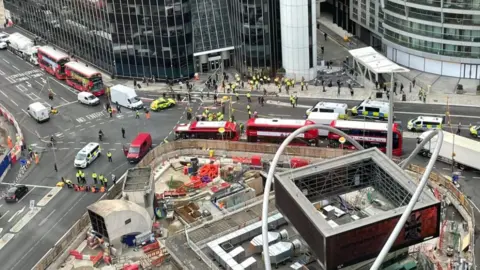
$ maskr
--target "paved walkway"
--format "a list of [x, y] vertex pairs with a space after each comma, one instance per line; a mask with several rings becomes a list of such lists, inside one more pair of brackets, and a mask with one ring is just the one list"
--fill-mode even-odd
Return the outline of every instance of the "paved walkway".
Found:
[[[477, 80], [459, 80], [458, 78], [444, 77], [412, 70], [412, 71], [402, 76], [394, 76], [398, 86], [397, 93], [394, 97], [394, 101], [402, 101], [402, 97], [399, 93], [400, 84], [404, 84], [404, 91], [406, 95], [406, 102], [422, 103], [418, 96], [420, 88], [427, 89], [427, 104], [446, 104], [448, 98], [448, 103], [452, 105], [478, 106], [480, 99], [472, 89], [476, 89]], [[259, 91], [254, 91], [254, 94], [263, 94], [264, 87], [269, 93], [276, 93], [280, 96], [288, 97], [291, 94], [296, 95], [300, 98], [333, 99], [356, 100], [363, 100], [369, 98], [376, 99], [376, 94], [375, 85], [367, 80], [362, 82], [361, 78], [355, 78], [364, 84], [363, 88], [354, 88], [354, 92], [352, 96], [347, 86], [347, 82], [343, 81], [343, 86], [338, 94], [338, 87], [336, 87], [337, 75], [330, 75], [326, 74], [324, 78], [327, 86], [330, 79], [334, 87], [325, 87], [325, 93], [322, 86], [314, 86], [312, 81], [308, 87], [309, 90], [301, 91], [299, 84], [287, 94], [283, 88], [281, 94], [273, 84], [262, 86]], [[334, 70], [340, 69], [339, 65], [348, 54], [348, 50], [367, 46], [339, 27], [333, 24], [329, 16], [322, 13], [321, 19], [319, 20], [320, 26], [318, 35], [319, 47], [324, 46], [325, 50], [325, 55], [319, 54], [319, 63], [322, 60], [330, 60], [334, 62]], [[154, 92], [158, 92], [159, 96], [164, 92], [169, 92], [170, 88], [164, 83], [155, 83], [145, 84], [140, 82], [139, 95], [143, 91]], [[133, 87], [133, 80], [119, 79], [113, 79], [106, 74], [103, 74], [106, 85], [122, 84], [128, 86]], [[203, 91], [205, 87], [205, 81], [214, 74], [202, 73], [198, 81], [193, 81], [194, 85], [194, 92]], [[458, 83], [462, 83], [466, 92], [463, 94], [456, 94], [454, 90]], [[185, 85], [177, 84], [173, 86], [173, 91], [181, 93], [186, 91]], [[234, 69], [227, 69], [226, 72], [232, 80], [236, 72]], [[342, 39], [345, 34], [351, 37], [350, 42], [346, 42]], [[415, 78], [416, 84], [410, 91], [410, 84]], [[326, 32], [328, 37], [327, 41], [324, 40], [323, 32]], [[239, 88], [239, 92], [244, 94], [246, 89]], [[379, 100], [387, 100], [385, 93]], [[319, 66], [320, 71], [326, 67]], [[337, 76], [340, 78], [345, 78], [345, 76]]]

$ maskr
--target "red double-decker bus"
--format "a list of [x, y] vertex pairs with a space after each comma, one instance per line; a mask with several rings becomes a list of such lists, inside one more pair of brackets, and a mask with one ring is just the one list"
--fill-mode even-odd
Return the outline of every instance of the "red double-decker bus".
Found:
[[66, 82], [68, 85], [80, 91], [86, 91], [91, 93], [96, 96], [102, 96], [105, 92], [105, 88], [103, 82], [101, 73], [95, 69], [85, 65], [81, 63], [72, 61], [65, 64]]
[[62, 80], [66, 78], [65, 69], [65, 64], [70, 61], [69, 56], [65, 53], [52, 47], [48, 46], [43, 46], [38, 49], [37, 54], [39, 66], [44, 70], [58, 79]]
[[[292, 133], [299, 128], [309, 125], [313, 125], [315, 122], [308, 120], [284, 119], [251, 118], [246, 125], [247, 142], [259, 142], [280, 144]], [[310, 145], [316, 146], [318, 143], [318, 129], [313, 129], [298, 135], [289, 145]]]
[[238, 129], [237, 124], [233, 122], [223, 121], [197, 121], [189, 124], [180, 124], [176, 126], [174, 130], [176, 139], [203, 139], [222, 140], [237, 141], [241, 138]]
[[[331, 122], [331, 126], [340, 130], [351, 136], [365, 148], [376, 147], [383, 152], [386, 152], [387, 137], [388, 123], [380, 122], [356, 121], [335, 120]], [[401, 156], [403, 147], [403, 131], [401, 125], [397, 123], [393, 123], [393, 140], [392, 155]], [[342, 144], [339, 142], [340, 136], [331, 132], [328, 134], [329, 144], [332, 147], [338, 147]], [[355, 150], [356, 148], [347, 142], [342, 146], [348, 149]]]

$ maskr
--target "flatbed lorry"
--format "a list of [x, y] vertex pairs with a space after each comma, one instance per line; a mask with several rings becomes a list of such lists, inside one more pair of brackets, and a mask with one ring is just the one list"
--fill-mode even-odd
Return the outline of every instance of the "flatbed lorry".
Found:
[[12, 33], [7, 39], [7, 49], [11, 51], [26, 61], [34, 65], [38, 65], [37, 52], [40, 46], [36, 46], [34, 41], [27, 37], [19, 33]]
[[[458, 168], [463, 170], [468, 169], [480, 170], [480, 160], [477, 158], [480, 157], [480, 141], [478, 141], [457, 135], [449, 132], [443, 131], [444, 137], [443, 143], [437, 159], [449, 164], [455, 163]], [[431, 156], [438, 142], [438, 135], [429, 140], [431, 142], [426, 143], [420, 152], [420, 154], [427, 157]], [[432, 131], [426, 131], [417, 138], [417, 145], [423, 141]]]

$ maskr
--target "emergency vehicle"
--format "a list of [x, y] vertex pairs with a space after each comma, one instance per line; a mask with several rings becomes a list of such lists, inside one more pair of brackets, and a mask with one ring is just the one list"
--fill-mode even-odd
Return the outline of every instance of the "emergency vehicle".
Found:
[[158, 98], [151, 103], [150, 108], [153, 111], [159, 111], [165, 109], [170, 108], [176, 105], [176, 101], [174, 99], [170, 98]]

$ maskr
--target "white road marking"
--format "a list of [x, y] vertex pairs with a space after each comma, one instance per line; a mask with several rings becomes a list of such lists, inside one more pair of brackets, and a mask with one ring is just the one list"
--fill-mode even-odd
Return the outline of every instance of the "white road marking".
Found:
[[7, 214], [11, 211], [9, 210], [2, 214], [2, 217], [0, 217], [0, 220], [7, 216]]
[[92, 128], [96, 127], [96, 125], [91, 125], [90, 128]]
[[[442, 114], [436, 113], [424, 113], [412, 112], [398, 111], [394, 111], [394, 114], [401, 114], [418, 115], [433, 116], [442, 117]], [[480, 119], [480, 116], [459, 115], [458, 115], [450, 115], [450, 117], [465, 118], [469, 118]]]
[[474, 179], [480, 179], [480, 177], [471, 177]]
[[69, 150], [69, 148], [59, 148], [59, 150]]
[[118, 149], [109, 149], [109, 151], [116, 151]]
[[122, 143], [116, 143], [114, 144], [120, 145]]
[[17, 222], [10, 230], [10, 232], [17, 233], [31, 221], [41, 210], [41, 208], [37, 207], [29, 211], [26, 215], [22, 217], [22, 219]]
[[21, 70], [14, 65], [11, 66], [18, 71], [19, 71]]
[[52, 214], [53, 215], [55, 213], [56, 209], [54, 209], [51, 213], [40, 222], [38, 226], [42, 226], [43, 224], [47, 222], [48, 218], [50, 218]]
[[77, 128], [81, 126], [82, 125], [76, 125], [75, 127]]
[[480, 212], [480, 210], [472, 200], [468, 199], [470, 201], [471, 205], [473, 205], [474, 208], [479, 212]]
[[0, 89], [0, 93], [6, 97], [7, 98], [9, 97], [1, 90]]
[[2, 58], [2, 60], [9, 64], [10, 64], [10, 62]]
[[23, 112], [29, 116], [28, 112], [23, 109], [22, 110]]
[[277, 117], [275, 116], [282, 117], [290, 117], [293, 115], [289, 115], [277, 114], [268, 114], [268, 116]]
[[18, 260], [16, 264], [12, 266], [13, 269], [23, 260], [29, 256], [31, 256], [31, 252], [36, 249], [37, 245], [39, 245], [45, 237], [47, 237], [49, 234], [72, 210], [77, 210], [76, 205], [83, 200], [83, 198], [88, 194], [84, 194], [81, 198], [79, 198], [71, 208], [54, 224], [52, 226], [46, 233], [44, 233], [42, 237], [33, 245], [31, 247], [27, 252], [25, 252], [23, 256]]
[[0, 75], [3, 75], [1, 76], [6, 75], [5, 72], [4, 73], [1, 69], [0, 71]]
[[37, 81], [34, 81], [42, 87], [45, 85]]
[[3, 204], [0, 204], [0, 208], [3, 207]]
[[74, 148], [75, 150], [79, 150], [83, 148]]
[[18, 215], [24, 211], [25, 207], [21, 209], [16, 212], [12, 215], [8, 221], [8, 223], [12, 222]]
[[82, 131], [86, 129], [84, 128], [83, 128], [78, 131]]
[[20, 202], [28, 196], [35, 188], [35, 187], [31, 188], [27, 193], [27, 194], [24, 195], [18, 202], [19, 203]]
[[51, 80], [55, 82], [69, 91], [74, 94], [77, 95], [77, 91], [72, 88], [69, 87], [63, 84], [56, 80]]
[[75, 101], [69, 102], [65, 100], [63, 100], [69, 103], [66, 103], [56, 106], [56, 108], [67, 106], [78, 102]]
[[442, 168], [442, 170], [448, 170], [448, 171], [452, 169], [450, 168]]
[[0, 250], [4, 248], [2, 247], [5, 247], [7, 243], [13, 239], [15, 235], [11, 233], [6, 233], [5, 236], [4, 234], [0, 240]]
[[67, 103], [69, 103], [69, 101], [62, 97], [60, 98]]
[[74, 144], [76, 142], [68, 142], [68, 144]]

